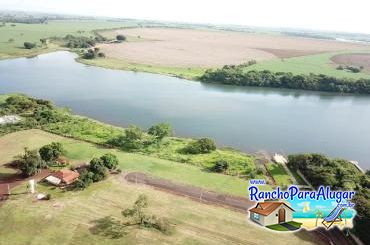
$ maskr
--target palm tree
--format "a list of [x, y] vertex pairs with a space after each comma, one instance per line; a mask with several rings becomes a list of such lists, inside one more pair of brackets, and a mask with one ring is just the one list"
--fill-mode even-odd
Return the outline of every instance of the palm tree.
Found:
[[319, 209], [318, 208], [315, 212], [316, 218], [316, 228], [318, 224], [318, 219], [323, 217], [323, 212]]

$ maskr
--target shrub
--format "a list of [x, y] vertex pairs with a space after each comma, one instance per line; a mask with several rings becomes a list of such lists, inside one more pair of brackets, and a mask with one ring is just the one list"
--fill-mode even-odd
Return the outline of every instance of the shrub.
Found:
[[95, 54], [94, 50], [90, 49], [88, 51], [83, 54], [83, 58], [86, 59], [94, 59], [96, 56], [96, 52]]
[[27, 49], [32, 49], [36, 47], [36, 44], [34, 43], [28, 42], [24, 42], [24, 47]]
[[50, 193], [49, 193], [45, 196], [45, 200], [51, 200], [52, 197]]
[[100, 157], [100, 158], [102, 162], [105, 167], [111, 170], [114, 169], [116, 169], [118, 165], [118, 160], [117, 156], [111, 153], [108, 153], [104, 155]]
[[184, 150], [186, 153], [195, 154], [209, 153], [215, 150], [216, 150], [216, 146], [215, 142], [211, 139], [207, 138], [202, 138], [200, 139], [195, 141], [189, 144]]
[[105, 53], [101, 52], [100, 51], [97, 55], [99, 56], [97, 57], [104, 58], [106, 57]]
[[118, 41], [125, 41], [126, 39], [127, 38], [123, 35], [117, 35], [116, 38]]
[[211, 169], [213, 172], [222, 173], [226, 172], [226, 171], [229, 167], [229, 163], [227, 161], [223, 160], [218, 160], [218, 162], [217, 160]]

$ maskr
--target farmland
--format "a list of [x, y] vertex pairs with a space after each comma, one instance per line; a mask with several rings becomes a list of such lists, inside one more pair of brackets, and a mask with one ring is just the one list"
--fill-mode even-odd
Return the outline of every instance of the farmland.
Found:
[[[128, 38], [122, 43], [105, 43], [97, 45], [107, 57], [89, 60], [83, 59], [77, 59], [83, 63], [108, 68], [157, 73], [193, 79], [201, 76], [207, 68], [220, 67], [224, 65], [239, 64], [254, 60], [259, 63], [246, 68], [246, 70], [265, 70], [291, 72], [295, 74], [321, 73], [326, 75], [355, 78], [370, 77], [368, 70], [358, 73], [336, 70], [335, 62], [331, 60], [332, 56], [344, 53], [357, 53], [370, 50], [369, 45], [347, 43], [330, 40], [325, 40], [286, 36], [275, 33], [265, 33], [261, 32], [251, 33], [231, 31], [223, 31], [210, 28], [191, 26], [184, 28], [176, 28], [176, 25], [169, 25], [165, 23], [155, 24], [160, 27], [144, 28], [132, 28], [139, 26], [151, 25], [151, 23], [127, 20], [123, 21], [108, 21], [103, 19], [77, 20], [54, 20], [44, 24], [7, 23], [0, 27], [0, 59], [24, 56], [31, 56], [67, 48], [51, 39], [55, 37], [59, 38], [69, 35], [88, 37], [95, 37], [96, 32], [110, 40], [114, 40], [117, 34], [123, 34]], [[36, 47], [31, 49], [24, 49], [24, 42], [36, 43]], [[40, 39], [48, 39], [46, 46], [40, 43]], [[81, 50], [71, 50], [79, 52]]]
[[5, 26], [0, 27], [0, 59], [22, 56], [26, 56], [53, 51], [60, 49], [58, 45], [50, 43], [45, 47], [40, 45], [34, 49], [28, 50], [23, 47], [23, 43], [26, 42], [40, 43], [40, 38], [63, 37], [67, 35], [67, 34], [83, 36], [93, 36], [93, 30], [100, 29], [105, 29], [123, 27], [130, 25], [130, 23], [116, 22], [101, 20], [85, 20], [87, 21], [79, 20], [61, 20], [59, 21], [51, 21], [47, 24], [40, 24], [6, 23]]
[[[102, 182], [94, 184], [84, 191], [74, 192], [67, 192], [41, 184], [37, 186], [38, 191], [51, 193], [52, 201], [35, 202], [33, 196], [23, 193], [27, 186], [21, 185], [12, 190], [13, 195], [2, 206], [0, 210], [0, 233], [1, 239], [0, 244], [5, 244], [4, 241], [14, 244], [22, 244], [26, 241], [30, 244], [48, 244], [52, 243], [63, 244], [105, 244], [140, 243], [163, 244], [164, 242], [182, 244], [214, 244], [225, 243], [248, 244], [258, 244], [263, 241], [274, 241], [274, 234], [245, 221], [245, 214], [235, 212], [220, 207], [216, 207], [194, 202], [186, 198], [179, 197], [146, 187], [127, 183], [120, 174]], [[110, 149], [106, 149], [87, 143], [65, 138], [38, 130], [27, 130], [6, 135], [0, 138], [2, 163], [9, 161], [16, 155], [22, 152], [24, 146], [34, 149], [53, 141], [61, 142], [65, 147], [72, 165], [80, 164], [109, 151], [117, 155], [119, 159], [120, 167], [124, 172], [137, 171], [144, 172], [167, 179], [215, 190], [241, 195], [245, 195], [245, 183], [235, 178], [216, 174], [204, 173], [195, 167], [132, 153], [127, 153]], [[94, 225], [99, 220], [111, 215], [119, 220], [121, 211], [131, 205], [140, 193], [148, 196], [150, 204], [149, 208], [150, 212], [166, 217], [175, 227], [174, 235], [165, 235], [151, 229], [128, 229], [128, 234], [119, 239], [114, 239], [94, 233]], [[319, 242], [309, 233], [304, 231], [293, 234], [285, 234], [276, 244], [290, 244], [294, 243], [311, 244]]]

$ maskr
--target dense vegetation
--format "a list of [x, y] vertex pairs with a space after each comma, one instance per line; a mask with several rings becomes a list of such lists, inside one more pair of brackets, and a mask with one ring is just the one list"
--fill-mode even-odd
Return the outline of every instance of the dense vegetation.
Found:
[[354, 219], [354, 231], [366, 245], [370, 243], [370, 235], [367, 228], [370, 227], [370, 179], [369, 175], [365, 174], [360, 171], [351, 163], [345, 160], [339, 159], [330, 159], [325, 156], [318, 154], [299, 154], [297, 155], [290, 155], [288, 158], [288, 166], [292, 169], [301, 171], [303, 174], [315, 188], [319, 187], [320, 185], [329, 186], [334, 189], [349, 190], [356, 190], [356, 195], [352, 201], [356, 204], [355, 208], [358, 213]]
[[207, 70], [200, 78], [201, 81], [211, 83], [218, 83], [230, 85], [263, 87], [282, 88], [321, 91], [347, 93], [370, 94], [370, 79], [357, 79], [357, 80], [346, 78], [337, 78], [321, 74], [297, 75], [293, 75], [292, 73], [278, 72], [275, 73], [267, 70], [261, 71], [252, 70], [247, 72], [245, 72], [241, 66], [224, 66], [223, 68], [212, 70]]
[[107, 176], [110, 170], [111, 171], [115, 171], [118, 165], [118, 160], [116, 156], [110, 153], [108, 153], [98, 158], [93, 158], [85, 169], [82, 170], [79, 178], [76, 182], [75, 184], [75, 188], [79, 189], [83, 189], [87, 188], [90, 184], [94, 182], [98, 182], [104, 180]]

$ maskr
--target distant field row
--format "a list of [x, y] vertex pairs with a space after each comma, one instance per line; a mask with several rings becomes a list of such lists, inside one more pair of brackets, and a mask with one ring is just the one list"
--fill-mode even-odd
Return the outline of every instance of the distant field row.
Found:
[[[63, 37], [69, 34], [77, 36], [94, 36], [94, 30], [102, 30], [98, 33], [112, 40], [118, 33], [127, 36], [127, 41], [120, 44], [104, 44], [98, 45], [107, 57], [90, 60], [79, 60], [84, 63], [109, 68], [157, 73], [194, 79], [202, 75], [207, 68], [219, 67], [224, 65], [239, 64], [253, 59], [258, 61], [258, 64], [247, 68], [246, 71], [251, 69], [290, 72], [297, 74], [318, 73], [332, 76], [353, 78], [370, 77], [369, 68], [364, 69], [361, 73], [353, 73], [346, 70], [337, 70], [338, 64], [333, 63], [332, 56], [337, 54], [370, 52], [370, 45], [364, 45], [325, 40], [256, 33], [229, 32], [206, 29], [147, 28], [137, 28], [121, 29], [127, 27], [136, 27], [140, 23], [127, 21], [118, 22], [101, 20], [70, 20], [66, 21], [51, 21], [47, 24], [32, 24], [8, 23], [0, 28], [0, 59], [24, 56], [30, 56], [65, 48], [49, 42], [47, 46], [40, 46], [40, 38]], [[360, 63], [356, 60], [350, 59], [344, 60], [344, 64], [352, 64], [358, 66], [362, 64], [368, 65], [370, 57]], [[28, 50], [23, 47], [23, 42], [33, 42], [39, 44], [37, 48]]]

